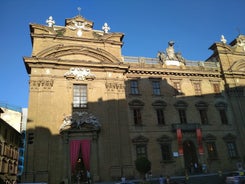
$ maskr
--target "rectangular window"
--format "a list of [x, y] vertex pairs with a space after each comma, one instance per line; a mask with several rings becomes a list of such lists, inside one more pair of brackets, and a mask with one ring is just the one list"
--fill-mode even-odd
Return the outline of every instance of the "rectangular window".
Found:
[[134, 120], [134, 124], [137, 125], [142, 125], [141, 110], [138, 108], [134, 108], [133, 110]]
[[186, 117], [186, 113], [184, 109], [179, 109], [178, 112], [179, 110], [180, 123], [182, 124], [186, 124], [187, 122]]
[[77, 84], [73, 86], [73, 107], [76, 108], [86, 108], [87, 106], [87, 85], [77, 85]]
[[164, 125], [165, 123], [164, 113], [163, 109], [156, 109], [157, 118], [159, 126], [160, 125]]
[[228, 123], [228, 121], [225, 109], [221, 109], [219, 110], [221, 121], [222, 124], [227, 125]]
[[215, 142], [207, 142], [207, 146], [208, 156], [209, 159], [217, 159], [218, 157], [216, 147]]
[[168, 161], [172, 160], [172, 156], [171, 145], [168, 143], [163, 143], [165, 144], [161, 144], [162, 159], [164, 161]]
[[160, 81], [152, 81], [153, 95], [160, 95]]
[[148, 158], [147, 157], [147, 149], [145, 144], [139, 144], [141, 145], [136, 145], [136, 154], [137, 158], [144, 157]]
[[131, 94], [139, 94], [138, 81], [137, 80], [133, 80], [131, 81], [130, 82], [130, 90]]
[[227, 146], [228, 152], [230, 158], [237, 158], [238, 156], [236, 146], [234, 142], [227, 142]]
[[173, 85], [175, 89], [175, 95], [179, 95], [182, 94], [180, 82], [173, 82]]
[[206, 109], [200, 109], [199, 111], [202, 125], [203, 124], [208, 124], [207, 111]]
[[200, 83], [193, 83], [195, 92], [195, 95], [199, 96], [202, 95], [201, 91], [201, 87]]

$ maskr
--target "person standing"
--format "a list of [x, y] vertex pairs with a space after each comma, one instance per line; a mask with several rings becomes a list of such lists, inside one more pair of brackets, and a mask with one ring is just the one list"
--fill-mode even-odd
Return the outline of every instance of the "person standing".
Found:
[[159, 180], [159, 184], [164, 184], [164, 179], [162, 175], [160, 175]]

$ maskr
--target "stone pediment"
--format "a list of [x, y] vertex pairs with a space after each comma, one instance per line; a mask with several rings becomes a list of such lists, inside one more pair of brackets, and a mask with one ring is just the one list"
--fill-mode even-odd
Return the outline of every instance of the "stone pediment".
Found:
[[66, 19], [65, 24], [66, 27], [76, 27], [83, 26], [83, 30], [84, 29], [87, 30], [85, 29], [89, 30], [93, 28], [93, 22], [88, 20], [83, 17], [79, 15], [78, 16], [71, 18]]
[[244, 72], [245, 72], [245, 60], [241, 59], [242, 60], [235, 61], [232, 65], [230, 69], [231, 71]]
[[53, 46], [52, 46], [36, 54], [36, 58], [54, 59], [65, 60], [73, 60], [73, 61], [77, 60], [88, 61], [104, 63], [120, 63], [121, 61], [116, 57], [107, 51], [99, 48], [91, 48], [91, 47], [76, 45], [78, 46], [68, 45], [58, 44]]

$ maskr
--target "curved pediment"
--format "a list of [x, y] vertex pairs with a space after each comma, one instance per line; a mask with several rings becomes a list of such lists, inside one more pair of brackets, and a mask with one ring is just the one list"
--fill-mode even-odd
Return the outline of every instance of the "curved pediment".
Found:
[[245, 70], [245, 60], [243, 59], [241, 60], [235, 61], [231, 67], [230, 69], [233, 71], [244, 72]]
[[60, 44], [53, 46], [46, 49], [38, 53], [37, 53], [36, 57], [39, 58], [53, 59], [72, 60], [81, 60], [106, 63], [120, 63], [121, 61], [116, 57], [107, 51], [99, 48], [94, 48], [83, 46], [64, 46], [63, 44]]

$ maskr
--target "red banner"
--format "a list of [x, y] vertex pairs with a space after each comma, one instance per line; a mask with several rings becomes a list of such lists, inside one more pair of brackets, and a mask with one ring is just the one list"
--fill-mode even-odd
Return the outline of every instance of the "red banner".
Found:
[[199, 154], [204, 154], [204, 151], [202, 141], [202, 133], [200, 128], [197, 128], [196, 131], [197, 136], [197, 140], [198, 146]]
[[177, 134], [178, 148], [179, 155], [183, 155], [183, 150], [182, 137], [182, 133], [180, 128], [177, 129]]

